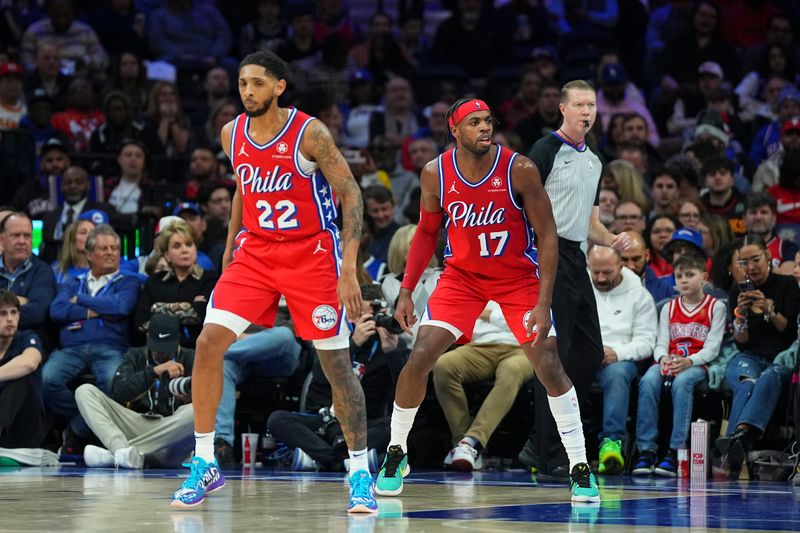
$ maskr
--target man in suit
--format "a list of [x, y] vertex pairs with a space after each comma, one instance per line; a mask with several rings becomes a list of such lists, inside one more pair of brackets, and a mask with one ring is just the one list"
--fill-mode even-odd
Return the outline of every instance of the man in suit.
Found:
[[97, 202], [89, 199], [90, 183], [88, 173], [82, 166], [71, 166], [64, 172], [61, 187], [64, 200], [62, 205], [44, 215], [43, 234], [43, 242], [39, 257], [48, 263], [56, 259], [61, 246], [62, 237], [67, 226], [78, 218], [80, 214], [86, 211], [97, 209], [108, 213], [112, 223], [118, 215], [114, 207], [105, 202]]

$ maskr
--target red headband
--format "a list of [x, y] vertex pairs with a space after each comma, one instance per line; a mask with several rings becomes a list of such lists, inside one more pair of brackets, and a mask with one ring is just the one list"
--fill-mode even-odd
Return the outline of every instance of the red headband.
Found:
[[457, 125], [467, 116], [472, 113], [480, 111], [491, 111], [488, 105], [483, 100], [475, 99], [470, 99], [458, 106], [449, 119], [449, 126], [454, 127]]

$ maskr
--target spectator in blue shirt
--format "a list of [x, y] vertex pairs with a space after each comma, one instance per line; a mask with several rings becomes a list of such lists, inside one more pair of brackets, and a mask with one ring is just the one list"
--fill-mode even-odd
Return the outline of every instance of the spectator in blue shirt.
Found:
[[36, 448], [40, 443], [43, 431], [43, 413], [41, 397], [41, 372], [39, 369], [43, 358], [41, 342], [34, 332], [26, 331], [20, 332], [18, 328], [21, 312], [21, 305], [19, 299], [12, 291], [0, 290], [0, 447], [9, 448]]
[[111, 393], [111, 381], [129, 343], [129, 329], [130, 317], [136, 304], [141, 283], [137, 276], [120, 272], [120, 238], [109, 225], [100, 224], [87, 237], [86, 248], [91, 271], [61, 285], [50, 307], [51, 317], [60, 327], [61, 349], [52, 353], [44, 367], [43, 376], [45, 402], [56, 414], [71, 418], [62, 452], [69, 454], [79, 453], [85, 443], [77, 439], [90, 437], [90, 429], [80, 416], [73, 394], [67, 385], [88, 369], [95, 376], [97, 385], [106, 395]]
[[16, 293], [21, 305], [19, 324], [19, 330], [41, 330], [47, 318], [49, 306], [55, 295], [55, 284], [52, 272], [49, 266], [32, 254], [32, 222], [26, 214], [19, 212], [13, 212], [0, 222], [0, 243], [2, 250], [0, 265], [0, 288]]

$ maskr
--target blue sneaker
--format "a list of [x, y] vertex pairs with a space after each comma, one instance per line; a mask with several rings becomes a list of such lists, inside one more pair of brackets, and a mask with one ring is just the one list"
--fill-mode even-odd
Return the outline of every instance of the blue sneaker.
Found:
[[214, 492], [225, 486], [225, 480], [216, 461], [209, 463], [199, 457], [193, 457], [192, 462], [181, 465], [191, 469], [188, 477], [179, 490], [175, 492], [170, 507], [182, 509], [191, 508], [197, 506], [204, 500], [206, 495]]
[[373, 480], [369, 472], [363, 470], [359, 470], [350, 476], [349, 480], [350, 488], [350, 497], [348, 509], [348, 513], [378, 513], [378, 505], [374, 495], [374, 487]]
[[649, 475], [653, 473], [656, 460], [656, 455], [653, 451], [640, 451], [632, 470], [632, 475], [636, 476], [641, 475]]
[[670, 449], [659, 464], [655, 467], [654, 472], [657, 475], [668, 477], [676, 477], [677, 473], [677, 451], [673, 449]]

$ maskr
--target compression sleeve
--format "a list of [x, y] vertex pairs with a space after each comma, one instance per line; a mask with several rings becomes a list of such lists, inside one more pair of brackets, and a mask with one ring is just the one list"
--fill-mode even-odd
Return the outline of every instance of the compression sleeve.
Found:
[[420, 221], [416, 229], [411, 245], [401, 288], [414, 290], [436, 249], [438, 243], [439, 233], [444, 212], [432, 213], [420, 208]]

